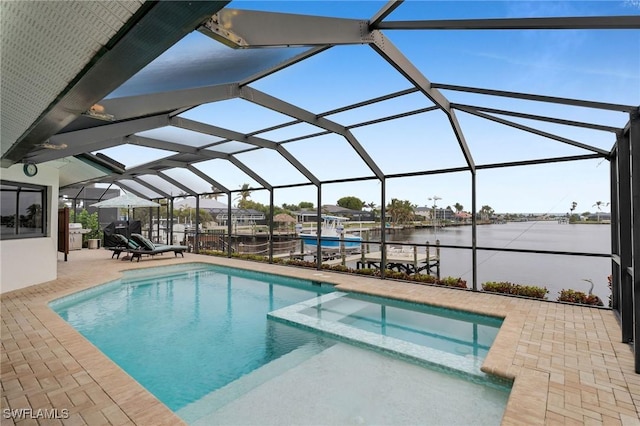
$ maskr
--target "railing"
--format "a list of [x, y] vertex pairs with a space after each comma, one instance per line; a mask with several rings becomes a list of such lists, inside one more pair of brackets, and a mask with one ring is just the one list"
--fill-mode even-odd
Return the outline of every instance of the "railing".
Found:
[[[222, 230], [209, 230], [207, 231], [198, 233], [198, 250], [213, 250], [225, 252], [229, 251], [229, 244], [231, 247], [231, 252], [249, 254], [257, 254], [269, 256], [270, 241], [266, 241], [257, 243], [242, 241], [243, 236], [231, 235], [231, 242], [228, 235]], [[273, 253], [276, 254], [288, 253], [296, 249], [299, 244], [297, 240], [287, 240], [283, 241], [273, 241]], [[195, 251], [196, 243], [196, 235], [195, 231], [190, 231], [185, 234], [185, 238], [183, 244], [189, 246], [190, 251]]]
[[[237, 252], [245, 254], [258, 254], [266, 256], [270, 255], [269, 254], [269, 249], [270, 243], [268, 240], [267, 242], [255, 244], [249, 244], [241, 242], [237, 244]], [[288, 253], [293, 252], [298, 244], [297, 240], [290, 240], [286, 241], [273, 241], [273, 254], [277, 254]]]
[[[224, 232], [217, 230], [211, 230], [198, 233], [198, 250], [210, 250], [227, 251], [228, 243]], [[190, 251], [195, 251], [196, 232], [195, 231], [189, 231], [185, 233], [185, 239], [184, 244], [190, 247]]]

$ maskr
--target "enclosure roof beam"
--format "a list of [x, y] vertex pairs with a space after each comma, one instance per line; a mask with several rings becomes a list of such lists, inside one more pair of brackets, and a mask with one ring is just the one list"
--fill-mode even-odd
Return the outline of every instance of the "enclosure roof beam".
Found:
[[143, 186], [164, 197], [168, 199], [172, 198], [172, 195], [169, 194], [159, 189], [153, 185], [145, 181], [138, 176], [132, 176], [131, 179]]
[[272, 185], [271, 185], [259, 175], [256, 173], [254, 171], [232, 155], [229, 155], [228, 160], [237, 167], [260, 184], [265, 188], [272, 191]]
[[[429, 112], [440, 108], [436, 106], [432, 106], [380, 118], [363, 122], [348, 125], [343, 127], [348, 130], [369, 125], [393, 120], [413, 115]], [[404, 91], [394, 93], [346, 107], [318, 114], [318, 118], [333, 114], [350, 110], [359, 106], [365, 106], [374, 103], [420, 91], [416, 88], [412, 88]], [[284, 140], [279, 142], [279, 145], [326, 135], [333, 132], [327, 130]], [[289, 122], [253, 132], [252, 134], [256, 134], [268, 132], [301, 123], [302, 119]]]
[[311, 138], [332, 134], [334, 133], [328, 130], [324, 130], [326, 131], [322, 131], [314, 133], [296, 137], [291, 138], [280, 141], [280, 145], [284, 145], [285, 144], [302, 140], [310, 139]]
[[118, 186], [122, 189], [128, 192], [130, 192], [140, 197], [145, 199], [149, 199], [150, 198], [146, 195], [145, 195], [140, 192], [135, 190], [129, 186], [120, 182], [119, 180], [113, 179], [112, 183]]
[[366, 106], [377, 103], [418, 92], [420, 92], [418, 88], [413, 87], [411, 88], [402, 90], [394, 92], [384, 95], [373, 98], [360, 102], [348, 105], [344, 107], [338, 108], [321, 113], [319, 116], [324, 117], [335, 114]]
[[234, 83], [225, 84], [148, 94], [108, 99], [102, 100], [99, 104], [104, 107], [105, 112], [115, 117], [118, 121], [131, 118], [147, 116], [173, 112], [182, 108], [189, 108], [203, 104], [237, 98], [239, 89], [238, 84]]
[[171, 157], [167, 158], [159, 159], [158, 163], [159, 165], [166, 166], [167, 170], [169, 168], [185, 168], [187, 163], [183, 161], [178, 161]]
[[594, 29], [635, 29], [640, 28], [640, 16], [589, 16], [585, 17], [553, 17], [478, 19], [430, 20], [410, 21], [388, 21], [379, 23], [376, 29], [383, 30], [542, 30], [559, 29], [563, 30]]
[[226, 193], [229, 194], [230, 190], [226, 187], [220, 183], [192, 165], [187, 165], [186, 168], [197, 176], [209, 183], [212, 187], [212, 190], [217, 189]]
[[133, 120], [113, 123], [91, 128], [85, 129], [60, 134], [50, 137], [50, 143], [56, 145], [81, 146], [93, 142], [97, 142], [106, 139], [128, 136], [135, 133], [169, 125], [169, 117], [165, 114], [155, 116], [142, 118]]
[[[395, 92], [360, 102], [343, 107], [331, 110], [318, 114], [318, 117], [324, 117], [358, 108], [402, 96], [413, 93], [418, 92], [418, 88], [410, 88], [401, 91]], [[247, 135], [255, 135], [285, 128], [294, 125], [299, 124], [303, 121], [298, 119], [255, 131]], [[308, 137], [316, 137], [318, 134], [310, 135]], [[326, 134], [330, 132], [324, 132], [321, 134]]]
[[639, 107], [635, 106], [589, 101], [574, 99], [548, 96], [497, 90], [436, 83], [432, 83], [433, 88], [471, 93], [520, 99], [568, 105], [582, 107], [600, 109], [624, 112], [629, 112]]
[[198, 148], [178, 143], [161, 140], [160, 139], [143, 136], [131, 135], [127, 139], [130, 144], [135, 145], [169, 151], [181, 153], [187, 153], [198, 154], [199, 150]]
[[456, 109], [465, 110], [472, 110], [476, 111], [510, 116], [527, 119], [548, 122], [577, 127], [587, 128], [595, 130], [611, 132], [616, 133], [623, 130], [619, 128], [591, 123], [569, 120], [518, 112], [471, 105], [461, 104], [453, 104], [452, 102], [451, 107]]
[[563, 162], [568, 162], [585, 160], [600, 159], [603, 157], [598, 154], [582, 154], [584, 155], [579, 155], [548, 158], [508, 162], [498, 163], [491, 163], [479, 165], [476, 167], [480, 170], [511, 167], [516, 167]]
[[234, 48], [278, 47], [359, 44], [371, 42], [368, 29], [368, 21], [360, 20], [281, 13], [245, 10], [225, 8], [215, 14], [198, 29], [202, 33], [222, 43]]
[[421, 114], [441, 109], [437, 106], [428, 107], [419, 109], [384, 117], [368, 121], [357, 123], [346, 126], [347, 129], [350, 129], [376, 124], [410, 116]]
[[461, 128], [454, 111], [450, 107], [450, 102], [431, 83], [399, 49], [379, 31], [373, 31], [375, 42], [370, 45], [374, 50], [416, 87], [437, 106], [444, 111], [448, 118], [453, 131], [467, 163], [472, 173], [475, 173], [475, 164]]
[[467, 113], [514, 128], [527, 132], [551, 139], [583, 149], [597, 153], [605, 157], [609, 157], [609, 151], [605, 150], [553, 134], [507, 120], [479, 112], [471, 109], [461, 108], [461, 110]]
[[[84, 185], [82, 185], [78, 191], [77, 191], [75, 196], [74, 196], [70, 198], [74, 200], [76, 199], [81, 195], [83, 190], [84, 192]], [[72, 188], [69, 189], [73, 189], [73, 186]]]
[[284, 147], [279, 144], [275, 150], [311, 182], [316, 186], [320, 184], [319, 179], [312, 173]]
[[214, 126], [182, 118], [173, 118], [170, 123], [177, 127], [220, 137], [256, 146], [257, 147], [275, 150], [281, 155], [294, 167], [310, 181], [316, 183], [320, 182], [313, 174], [285, 149], [278, 144], [269, 140]]
[[78, 144], [69, 146], [63, 150], [56, 150], [44, 149], [30, 153], [26, 158], [30, 161], [37, 163], [41, 163], [58, 159], [72, 156], [88, 152], [92, 152], [117, 146], [127, 143], [125, 138], [119, 137], [102, 140], [85, 144]]
[[402, 4], [404, 0], [390, 0], [370, 19], [369, 24], [369, 30], [376, 29], [381, 22], [388, 16], [398, 7]]
[[173, 117], [170, 121], [170, 125], [177, 127], [209, 135], [253, 145], [256, 146], [271, 149], [276, 149], [277, 143], [254, 136], [249, 136], [239, 132], [204, 123], [179, 117]]
[[120, 178], [131, 178], [134, 176], [145, 174], [153, 174], [157, 171], [165, 170], [171, 168], [180, 167], [184, 167], [184, 163], [166, 158], [164, 158], [152, 162], [146, 163], [142, 165], [128, 169], [122, 174]]
[[345, 137], [354, 150], [379, 179], [383, 179], [384, 175], [377, 165], [348, 129], [334, 122], [276, 98], [246, 86], [241, 89], [241, 97], [251, 102], [300, 120], [309, 124], [316, 126]]
[[163, 179], [177, 187], [183, 190], [184, 192], [194, 196], [198, 196], [197, 192], [194, 191], [176, 180], [171, 177], [160, 171], [156, 171], [156, 174]]

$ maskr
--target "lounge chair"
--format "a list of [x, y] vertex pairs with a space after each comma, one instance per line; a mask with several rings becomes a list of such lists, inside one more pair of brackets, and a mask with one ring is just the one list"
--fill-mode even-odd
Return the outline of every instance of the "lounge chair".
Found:
[[142, 255], [150, 255], [161, 254], [167, 252], [174, 252], [175, 257], [179, 254], [184, 258], [184, 252], [189, 249], [187, 246], [177, 245], [171, 245], [155, 244], [145, 237], [139, 234], [134, 234], [131, 234], [131, 240], [140, 246], [136, 249], [127, 249], [127, 251], [131, 256], [131, 262], [135, 257], [139, 263], [139, 261]]
[[112, 247], [107, 248], [112, 251], [112, 258], [115, 256], [118, 260], [121, 253], [126, 251], [139, 249], [142, 247], [137, 242], [124, 236], [120, 234], [115, 234], [111, 236], [112, 241], [115, 241], [117, 245]]

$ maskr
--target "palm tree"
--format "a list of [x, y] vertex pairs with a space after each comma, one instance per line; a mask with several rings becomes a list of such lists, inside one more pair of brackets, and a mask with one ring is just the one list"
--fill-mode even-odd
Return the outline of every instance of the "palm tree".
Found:
[[374, 220], [376, 219], [379, 213], [379, 211], [380, 210], [376, 209], [377, 204], [374, 202], [368, 202], [370, 203], [365, 203], [364, 206], [365, 207], [369, 208], [373, 216]]
[[605, 204], [605, 203], [601, 201], [598, 201], [592, 206], [597, 207], [598, 211], [597, 212], [597, 222], [601, 222], [600, 221], [599, 215], [601, 210], [601, 206], [607, 206], [610, 204], [608, 203]]
[[577, 206], [577, 202], [573, 201], [571, 204], [570, 211], [569, 219], [569, 223], [575, 223], [576, 219], [574, 216], [573, 212], [576, 208]]
[[463, 205], [457, 202], [454, 206], [453, 206], [456, 211], [456, 213], [459, 213], [463, 211]]
[[212, 185], [211, 187], [212, 193], [201, 196], [206, 199], [213, 199], [217, 201], [218, 197], [221, 195], [220, 192], [221, 190], [216, 187]]
[[488, 220], [491, 215], [493, 215], [494, 211], [495, 210], [488, 205], [483, 205], [485, 206], [482, 206], [479, 212], [483, 220]]
[[413, 220], [414, 214], [414, 210], [415, 206], [411, 204], [408, 200], [404, 200], [404, 201], [393, 198], [386, 208], [387, 213], [392, 218], [392, 223], [396, 224], [400, 224], [408, 222]]
[[248, 183], [244, 183], [241, 187], [241, 188], [238, 194], [235, 198], [235, 200], [239, 200], [237, 206], [240, 208], [244, 208], [246, 202], [250, 196], [251, 192], [250, 187]]

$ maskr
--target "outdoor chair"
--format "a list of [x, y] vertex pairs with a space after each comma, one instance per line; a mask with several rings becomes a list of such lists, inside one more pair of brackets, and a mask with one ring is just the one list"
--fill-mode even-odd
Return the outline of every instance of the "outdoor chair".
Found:
[[112, 259], [115, 255], [118, 260], [120, 255], [124, 251], [140, 249], [142, 247], [137, 242], [124, 236], [120, 234], [115, 234], [111, 236], [112, 240], [116, 242], [117, 245], [107, 248], [112, 251]]
[[156, 244], [140, 234], [132, 234], [130, 239], [140, 246], [136, 249], [127, 249], [127, 251], [131, 256], [131, 262], [135, 257], [139, 263], [139, 261], [142, 255], [152, 255], [161, 254], [167, 252], [174, 252], [175, 257], [179, 254], [184, 258], [184, 252], [189, 249], [187, 246], [177, 245], [172, 245]]

